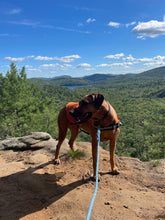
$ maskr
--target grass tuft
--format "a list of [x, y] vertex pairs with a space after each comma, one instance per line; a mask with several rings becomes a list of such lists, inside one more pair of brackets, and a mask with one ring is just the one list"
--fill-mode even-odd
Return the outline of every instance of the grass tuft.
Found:
[[75, 151], [69, 150], [68, 152], [68, 156], [73, 159], [79, 159], [83, 158], [87, 156], [86, 152], [78, 149]]
[[151, 161], [150, 164], [154, 166], [152, 167], [156, 167], [160, 165], [161, 164], [160, 160], [153, 160], [155, 161]]

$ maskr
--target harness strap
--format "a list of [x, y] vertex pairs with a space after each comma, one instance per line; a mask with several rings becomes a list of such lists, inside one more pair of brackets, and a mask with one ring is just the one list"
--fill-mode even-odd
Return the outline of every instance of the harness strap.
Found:
[[89, 135], [89, 133], [81, 128], [78, 129], [80, 129], [79, 133], [81, 132], [85, 132], [84, 133]]
[[123, 125], [119, 120], [116, 124], [113, 124], [106, 127], [99, 127], [95, 125], [94, 124], [94, 128], [99, 129], [101, 130], [99, 131], [110, 130], [114, 130], [118, 128]]

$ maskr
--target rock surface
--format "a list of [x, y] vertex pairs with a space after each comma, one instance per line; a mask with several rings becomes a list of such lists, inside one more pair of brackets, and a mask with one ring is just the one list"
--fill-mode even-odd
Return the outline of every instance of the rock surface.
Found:
[[[83, 159], [69, 159], [66, 153], [69, 148], [66, 139], [61, 148], [60, 154], [61, 164], [57, 166], [53, 164], [55, 150], [55, 146], [57, 142], [50, 137], [38, 142], [42, 147], [35, 151], [30, 148], [23, 151], [4, 150], [0, 151], [0, 219], [5, 220], [39, 220], [82, 220], [86, 219], [88, 210], [95, 187], [95, 183], [90, 180], [90, 176], [92, 172], [91, 143], [79, 142], [75, 143], [76, 148], [87, 152], [87, 156]], [[113, 220], [117, 219], [124, 220], [160, 220], [165, 219], [165, 161], [161, 159], [159, 165], [154, 167], [152, 163], [146, 163], [134, 158], [116, 157], [116, 162], [120, 171], [120, 175], [114, 176], [110, 175], [109, 153], [100, 148], [99, 173], [102, 179], [99, 183], [97, 195], [93, 206], [90, 220]], [[17, 147], [14, 141], [14, 148]], [[43, 145], [44, 144], [49, 142], [49, 144]]]
[[7, 150], [11, 149], [15, 150], [26, 149], [34, 147], [44, 147], [50, 139], [52, 139], [50, 135], [48, 133], [42, 132], [33, 132], [29, 134], [29, 135], [21, 137], [9, 138], [0, 142], [0, 150]]

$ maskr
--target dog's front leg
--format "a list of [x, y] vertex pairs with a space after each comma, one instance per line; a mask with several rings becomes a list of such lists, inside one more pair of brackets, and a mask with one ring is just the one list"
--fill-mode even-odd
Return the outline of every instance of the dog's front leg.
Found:
[[118, 169], [115, 165], [115, 151], [116, 143], [116, 139], [114, 136], [114, 138], [110, 140], [109, 148], [110, 154], [110, 163], [112, 171], [112, 174], [117, 175], [121, 172], [118, 171]]
[[57, 145], [56, 146], [55, 159], [55, 164], [59, 165], [60, 164], [59, 153], [61, 145], [63, 141], [64, 140], [59, 140]]
[[75, 140], [79, 133], [79, 127], [76, 125], [72, 125], [71, 127], [70, 125], [71, 137], [68, 143], [72, 151], [74, 151], [74, 149], [73, 144]]

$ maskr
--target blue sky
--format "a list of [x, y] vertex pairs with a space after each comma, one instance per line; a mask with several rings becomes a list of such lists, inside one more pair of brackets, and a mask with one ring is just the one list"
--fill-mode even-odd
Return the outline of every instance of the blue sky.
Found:
[[25, 65], [26, 69], [27, 77], [53, 77], [63, 75], [69, 75], [75, 77], [97, 73], [123, 74], [128, 73], [139, 73], [146, 70], [165, 65], [165, 0], [69, 0], [9, 0], [0, 0], [0, 72], [5, 74], [9, 68], [10, 63], [13, 62], [20, 68]]

